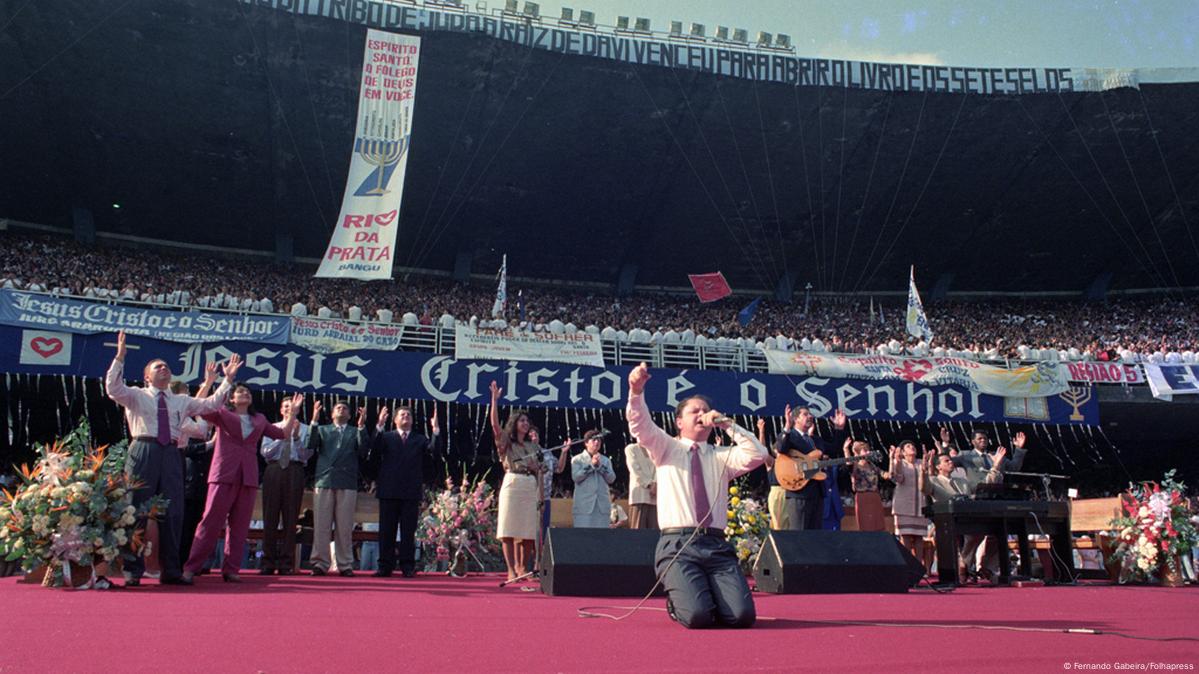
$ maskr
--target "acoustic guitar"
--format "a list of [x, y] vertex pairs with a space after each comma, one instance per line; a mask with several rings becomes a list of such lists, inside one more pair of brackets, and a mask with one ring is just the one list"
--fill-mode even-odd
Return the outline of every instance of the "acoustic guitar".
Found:
[[823, 469], [831, 466], [849, 464], [864, 459], [873, 461], [882, 458], [882, 453], [877, 451], [855, 456], [827, 459], [820, 459], [822, 451], [816, 450], [806, 454], [800, 452], [780, 453], [775, 460], [775, 473], [780, 486], [789, 491], [800, 491], [812, 480], [824, 480], [827, 476]]

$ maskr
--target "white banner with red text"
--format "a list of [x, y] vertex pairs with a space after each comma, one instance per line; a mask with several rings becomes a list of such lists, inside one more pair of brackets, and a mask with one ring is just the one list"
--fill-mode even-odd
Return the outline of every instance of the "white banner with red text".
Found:
[[1010, 369], [954, 357], [919, 357], [831, 354], [763, 349], [771, 374], [814, 376], [841, 379], [898, 380], [934, 386], [954, 385], [991, 395], [1019, 398], [1053, 397], [1071, 388], [1066, 372], [1058, 363], [1042, 363]]
[[492, 329], [457, 326], [456, 331], [455, 358], [460, 360], [469, 359], [526, 361], [546, 361], [597, 367], [604, 367], [602, 346], [599, 336], [587, 333], [577, 333], [566, 335], [520, 332], [509, 329]]
[[385, 279], [391, 277], [411, 132], [420, 45], [420, 38], [371, 29], [367, 32], [354, 145], [341, 209], [329, 244], [317, 272], [316, 277], [371, 279]]
[[338, 320], [292, 317], [290, 339], [292, 343], [317, 353], [334, 353], [343, 351], [367, 349], [380, 350], [395, 350], [399, 346], [405, 327], [401, 325], [366, 323], [351, 323]]
[[1074, 383], [1107, 384], [1144, 384], [1146, 380], [1143, 371], [1139, 366], [1130, 364], [1109, 362], [1087, 361], [1089, 362], [1074, 362], [1062, 363], [1061, 367], [1066, 370], [1069, 380]]

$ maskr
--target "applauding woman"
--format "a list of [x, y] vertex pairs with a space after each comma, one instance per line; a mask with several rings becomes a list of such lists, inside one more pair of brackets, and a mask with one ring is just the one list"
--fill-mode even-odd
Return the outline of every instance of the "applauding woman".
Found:
[[885, 531], [884, 511], [879, 491], [880, 478], [889, 479], [890, 473], [879, 469], [867, 457], [871, 450], [868, 443], [847, 438], [843, 450], [846, 458], [859, 457], [852, 467], [851, 483], [854, 494], [855, 516], [858, 531]]
[[902, 543], [918, 561], [923, 559], [924, 539], [927, 533], [929, 521], [923, 514], [924, 496], [924, 472], [921, 468], [922, 464], [917, 455], [917, 447], [913, 441], [904, 441], [898, 448], [891, 446], [889, 475], [895, 484], [892, 506], [896, 533], [900, 538]]
[[541, 487], [539, 476], [541, 470], [540, 459], [541, 449], [530, 437], [530, 422], [526, 413], [520, 410], [512, 410], [505, 424], [501, 428], [497, 403], [503, 391], [493, 380], [490, 387], [491, 399], [490, 420], [498, 454], [505, 473], [499, 493], [497, 537], [501, 543], [509, 581], [526, 574], [532, 566], [539, 526], [537, 509]]
[[238, 573], [244, 550], [251, 516], [258, 489], [258, 468], [257, 447], [262, 435], [279, 440], [292, 435], [298, 423], [294, 412], [302, 408], [303, 396], [296, 393], [285, 413], [282, 427], [270, 424], [266, 417], [254, 410], [250, 391], [245, 385], [237, 385], [232, 392], [228, 409], [221, 409], [201, 416], [217, 428], [216, 442], [209, 474], [207, 506], [196, 532], [190, 555], [184, 566], [183, 581], [190, 583], [195, 573], [201, 569], [212, 552], [221, 529], [227, 529], [222, 574], [225, 582], [241, 582]]

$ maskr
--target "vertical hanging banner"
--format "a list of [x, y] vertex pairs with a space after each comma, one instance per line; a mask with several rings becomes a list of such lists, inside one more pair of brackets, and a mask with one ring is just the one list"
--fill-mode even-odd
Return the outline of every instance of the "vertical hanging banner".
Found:
[[411, 132], [419, 56], [420, 38], [370, 29], [367, 33], [354, 146], [342, 205], [334, 231], [316, 276], [333, 278], [386, 279], [391, 277]]

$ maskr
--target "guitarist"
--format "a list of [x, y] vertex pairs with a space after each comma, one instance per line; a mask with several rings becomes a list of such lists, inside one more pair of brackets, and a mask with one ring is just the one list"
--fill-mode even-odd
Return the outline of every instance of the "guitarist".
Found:
[[[843, 444], [846, 434], [847, 418], [844, 412], [838, 408], [833, 418], [834, 434], [828, 441], [814, 436], [815, 418], [807, 406], [801, 406], [793, 410], [788, 404], [786, 414], [790, 428], [777, 439], [776, 450], [779, 455], [785, 453], [793, 457], [806, 456], [816, 460], [833, 454], [834, 450]], [[787, 491], [781, 521], [781, 528], [792, 530], [817, 530], [822, 528], [823, 500], [823, 483], [819, 480], [811, 480], [797, 491]]]

